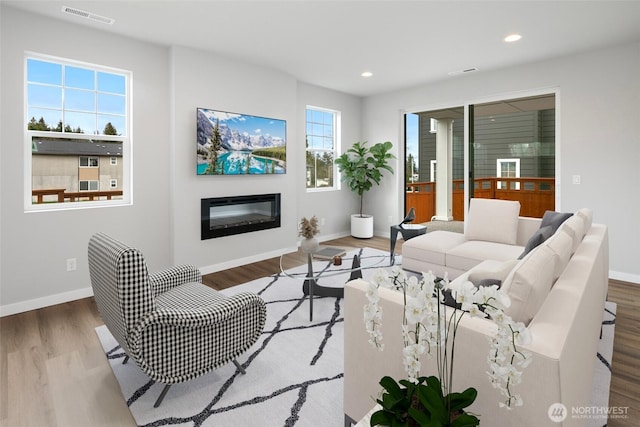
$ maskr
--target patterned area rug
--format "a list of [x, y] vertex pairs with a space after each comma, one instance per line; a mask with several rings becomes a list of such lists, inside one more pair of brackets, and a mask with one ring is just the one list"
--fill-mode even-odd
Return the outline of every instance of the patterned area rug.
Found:
[[[267, 304], [267, 321], [263, 335], [255, 345], [237, 359], [246, 370], [246, 375], [239, 374], [231, 363], [211, 373], [186, 383], [173, 385], [159, 408], [152, 408], [163, 386], [149, 380], [133, 362], [122, 365], [124, 354], [104, 325], [95, 329], [131, 412], [139, 426], [192, 426], [241, 427], [248, 426], [275, 427], [290, 426], [313, 427], [317, 426], [340, 427], [344, 425], [343, 404], [343, 325], [342, 298], [314, 297], [313, 321], [309, 321], [309, 302], [302, 290], [307, 265], [286, 271], [290, 277], [279, 275], [263, 278], [225, 290], [228, 295], [247, 290], [259, 294]], [[376, 269], [389, 266], [388, 253], [368, 248], [348, 252], [341, 266], [334, 266], [328, 261], [314, 261], [314, 272], [320, 272], [319, 285], [338, 287], [348, 281], [353, 254], [360, 254], [362, 261], [364, 278], [370, 277]], [[593, 406], [606, 406], [608, 401], [613, 325], [608, 323], [603, 328], [603, 341], [610, 350], [600, 350], [598, 369]], [[396, 256], [395, 263], [399, 264], [402, 257]], [[615, 318], [615, 305], [612, 313]]]

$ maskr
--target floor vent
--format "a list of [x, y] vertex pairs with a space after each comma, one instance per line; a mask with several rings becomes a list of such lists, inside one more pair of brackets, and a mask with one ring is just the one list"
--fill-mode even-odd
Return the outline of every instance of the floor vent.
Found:
[[115, 19], [110, 18], [84, 11], [72, 7], [64, 6], [62, 8], [62, 12], [72, 15], [92, 20], [106, 24], [111, 25], [115, 22]]

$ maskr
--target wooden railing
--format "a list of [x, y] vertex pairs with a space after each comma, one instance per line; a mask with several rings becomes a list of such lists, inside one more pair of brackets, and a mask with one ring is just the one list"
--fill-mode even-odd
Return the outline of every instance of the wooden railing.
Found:
[[[475, 178], [473, 197], [519, 201], [521, 205], [520, 216], [541, 218], [546, 210], [554, 210], [555, 204], [555, 178], [495, 178]], [[430, 221], [435, 214], [436, 194], [436, 186], [435, 182], [406, 183], [406, 203], [407, 209], [415, 207], [416, 216], [415, 223]], [[454, 220], [464, 220], [464, 180], [453, 180], [453, 189], [452, 211]]]
[[62, 203], [68, 200], [71, 202], [86, 200], [90, 201], [99, 200], [104, 197], [109, 200], [116, 196], [123, 196], [123, 190], [84, 191], [74, 192], [66, 192], [66, 189], [41, 189], [37, 190], [32, 190], [32, 196], [36, 198], [34, 204], [40, 204], [45, 203], [44, 196], [57, 196], [57, 199], [52, 198], [48, 201]]

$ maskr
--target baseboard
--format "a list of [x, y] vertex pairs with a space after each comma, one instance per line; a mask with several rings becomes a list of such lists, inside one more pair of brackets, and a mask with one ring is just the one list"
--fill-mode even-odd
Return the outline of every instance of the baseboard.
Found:
[[91, 287], [87, 287], [73, 291], [66, 292], [11, 304], [0, 306], [0, 317], [3, 317], [51, 306], [81, 299], [93, 296], [93, 291]]
[[609, 277], [610, 279], [622, 281], [636, 284], [640, 285], [640, 275], [638, 275], [627, 273], [613, 271], [609, 271]]

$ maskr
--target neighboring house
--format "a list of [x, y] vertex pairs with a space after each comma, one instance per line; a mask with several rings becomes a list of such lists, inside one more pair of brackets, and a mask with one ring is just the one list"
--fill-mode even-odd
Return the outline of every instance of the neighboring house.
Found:
[[[555, 109], [544, 110], [476, 117], [475, 122], [474, 148], [475, 168], [474, 174], [476, 178], [499, 177], [498, 164], [503, 163], [502, 176], [551, 178], [555, 177]], [[434, 181], [436, 162], [436, 135], [430, 128], [429, 112], [420, 113], [419, 150], [419, 181]], [[464, 179], [464, 119], [454, 120], [453, 129], [453, 166], [452, 176], [454, 180]], [[517, 172], [513, 170], [505, 171], [504, 167], [511, 164], [517, 162]]]
[[67, 140], [40, 138], [34, 138], [32, 145], [32, 190], [57, 189], [63, 189], [67, 192], [90, 191], [122, 190], [123, 167], [122, 163], [122, 144], [117, 142]]

